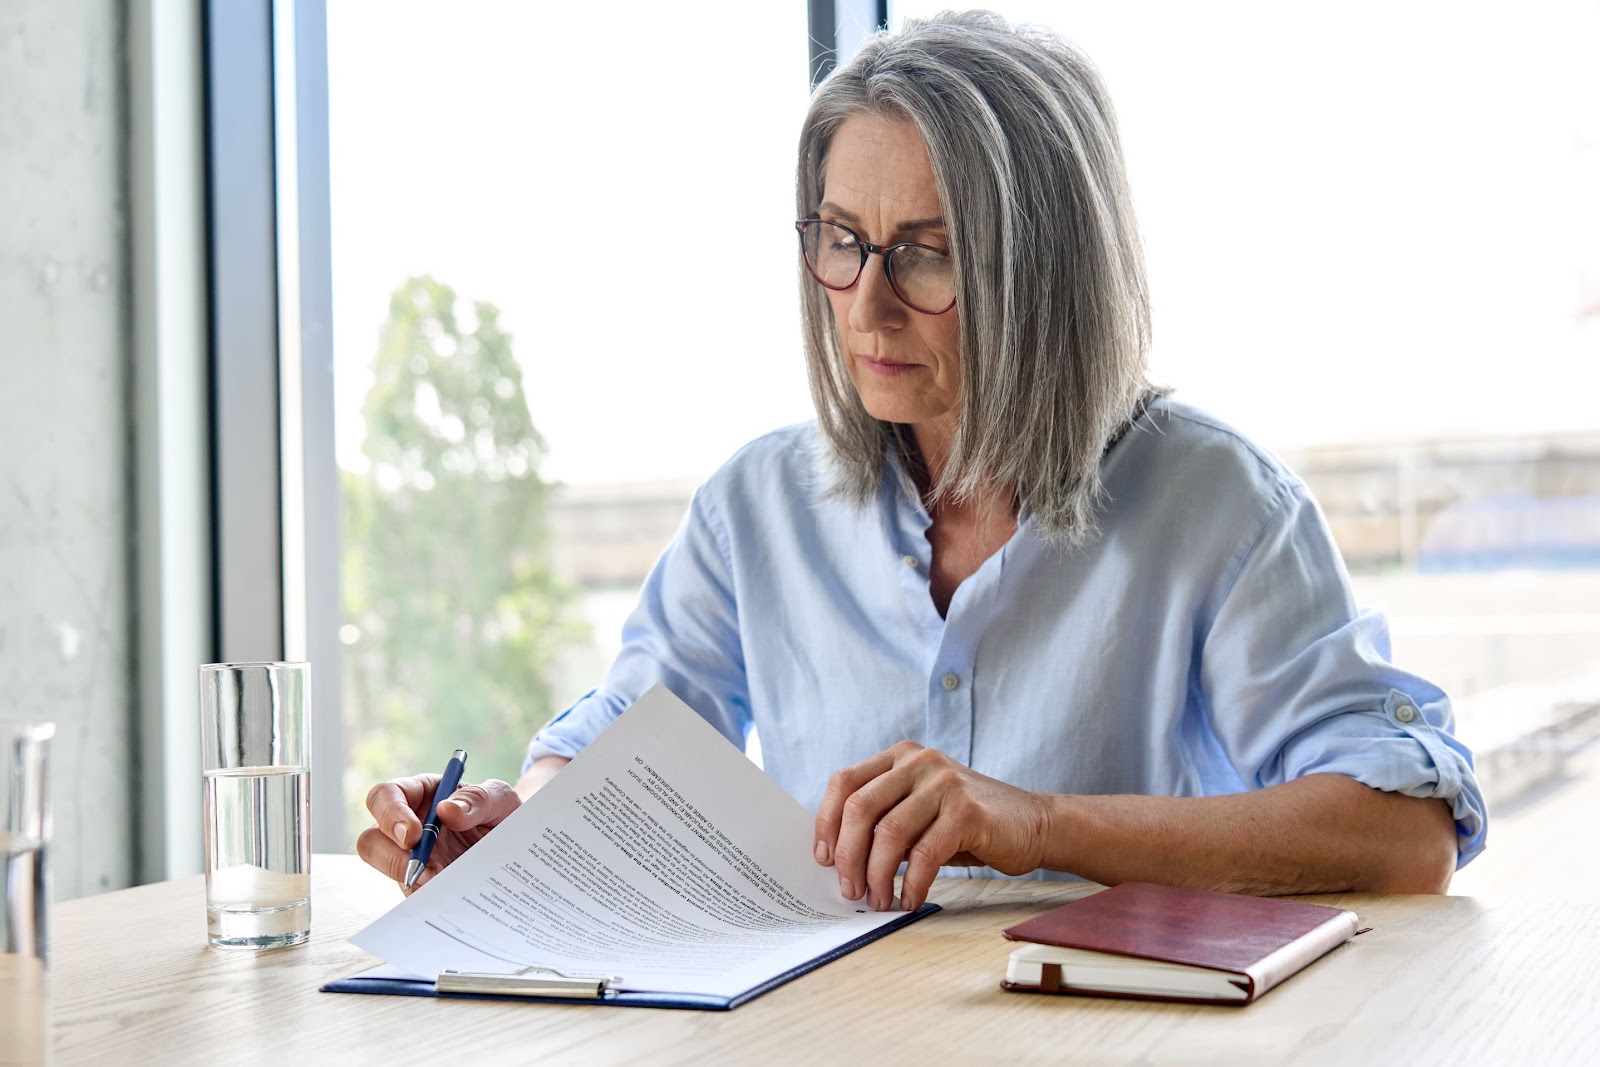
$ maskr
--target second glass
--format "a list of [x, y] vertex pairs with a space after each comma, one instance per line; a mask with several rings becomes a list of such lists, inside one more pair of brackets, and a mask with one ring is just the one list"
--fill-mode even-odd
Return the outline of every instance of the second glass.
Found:
[[215, 946], [250, 949], [282, 947], [306, 942], [310, 933], [310, 669], [307, 663], [213, 663], [200, 667], [200, 680], [208, 939]]
[[47, 977], [49, 889], [47, 854], [50, 834], [49, 757], [54, 727], [48, 723], [0, 719], [0, 1032], [6, 1039], [0, 1047], [0, 1063], [43, 1063], [48, 1055]]

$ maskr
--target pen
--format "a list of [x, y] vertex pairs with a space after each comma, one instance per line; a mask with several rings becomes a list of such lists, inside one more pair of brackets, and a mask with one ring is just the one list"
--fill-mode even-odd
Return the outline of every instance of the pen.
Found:
[[429, 807], [420, 838], [412, 851], [407, 866], [403, 885], [405, 889], [412, 889], [430, 857], [439, 833], [437, 808], [440, 801], [448, 798], [456, 791], [463, 774], [467, 755], [464, 749], [455, 749], [446, 767]]

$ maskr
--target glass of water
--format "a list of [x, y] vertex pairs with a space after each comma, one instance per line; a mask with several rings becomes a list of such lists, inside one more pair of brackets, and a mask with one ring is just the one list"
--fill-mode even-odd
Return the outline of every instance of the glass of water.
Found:
[[257, 662], [201, 665], [200, 678], [208, 939], [212, 945], [252, 949], [289, 946], [307, 941], [310, 931], [310, 668], [308, 663]]
[[49, 750], [55, 727], [48, 723], [0, 719], [0, 992], [0, 1033], [7, 1035], [6, 1048], [0, 1051], [0, 1062], [42, 1062], [46, 1054], [46, 970], [49, 893], [47, 850], [50, 835]]

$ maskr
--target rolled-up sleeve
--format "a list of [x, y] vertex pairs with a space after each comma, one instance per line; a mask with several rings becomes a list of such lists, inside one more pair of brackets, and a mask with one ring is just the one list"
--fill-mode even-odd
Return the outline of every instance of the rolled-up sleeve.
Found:
[[1457, 829], [1458, 869], [1482, 851], [1486, 837], [1486, 811], [1469, 750], [1455, 736], [1450, 700], [1435, 686], [1392, 665], [1387, 624], [1380, 614], [1356, 610], [1343, 564], [1322, 515], [1301, 486], [1286, 486], [1240, 551], [1213, 618], [1202, 635], [1201, 682], [1212, 726], [1243, 781], [1264, 788], [1315, 773], [1339, 773], [1376, 789], [1445, 800], [1451, 807]]
[[721, 733], [741, 749], [751, 721], [735, 598], [729, 569], [727, 535], [708, 486], [696, 493], [677, 533], [644, 582], [639, 603], [624, 625], [622, 648], [601, 687], [587, 693], [537, 733], [530, 744], [524, 768], [546, 755], [574, 757], [653, 684], [662, 683], [709, 721]]

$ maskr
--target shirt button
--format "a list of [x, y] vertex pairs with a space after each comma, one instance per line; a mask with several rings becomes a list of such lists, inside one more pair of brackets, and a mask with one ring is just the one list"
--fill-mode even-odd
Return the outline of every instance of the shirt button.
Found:
[[1395, 710], [1395, 715], [1398, 720], [1403, 723], [1411, 723], [1416, 716], [1415, 709], [1409, 705], [1402, 705]]
[[908, 554], [902, 557], [902, 562], [907, 568], [915, 569], [919, 567], [920, 561], [916, 556]]
[[957, 674], [953, 673], [947, 673], [941, 680], [942, 687], [947, 691], [952, 691], [958, 688], [960, 680]]

